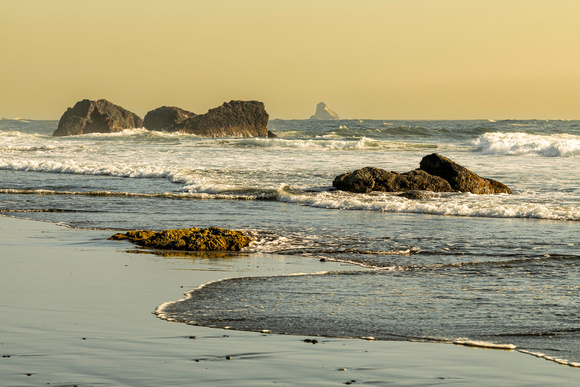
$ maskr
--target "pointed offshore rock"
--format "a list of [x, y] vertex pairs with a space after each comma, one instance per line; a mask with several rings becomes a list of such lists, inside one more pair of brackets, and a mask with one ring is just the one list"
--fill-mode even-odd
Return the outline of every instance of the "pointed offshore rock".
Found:
[[144, 118], [143, 122], [143, 126], [149, 130], [158, 131], [165, 131], [174, 132], [179, 130], [179, 126], [183, 121], [197, 115], [194, 113], [177, 107], [169, 106], [163, 106], [156, 109], [149, 111]]
[[73, 108], [68, 108], [66, 112], [62, 115], [57, 128], [52, 136], [64, 136], [85, 134], [92, 133], [114, 133], [119, 132], [125, 129], [139, 128], [143, 126], [142, 119], [134, 113], [127, 110], [104, 99], [101, 99], [96, 101], [85, 99], [76, 103]]
[[503, 184], [495, 180], [481, 177], [468, 169], [439, 154], [434, 153], [423, 158], [420, 163], [420, 169], [432, 175], [440, 177], [448, 181], [453, 189], [462, 192], [470, 192], [474, 194], [491, 194], [504, 193], [511, 194], [511, 190]]
[[128, 240], [138, 245], [155, 249], [174, 250], [197, 251], [238, 251], [247, 246], [252, 240], [252, 239], [241, 232], [215, 227], [203, 229], [195, 228], [174, 229], [161, 231], [157, 232], [148, 230], [140, 230], [130, 231], [126, 233], [118, 233], [109, 238], [111, 240]]
[[334, 111], [330, 110], [324, 102], [320, 102], [317, 106], [315, 114], [310, 117], [311, 120], [338, 120], [339, 118], [338, 114]]

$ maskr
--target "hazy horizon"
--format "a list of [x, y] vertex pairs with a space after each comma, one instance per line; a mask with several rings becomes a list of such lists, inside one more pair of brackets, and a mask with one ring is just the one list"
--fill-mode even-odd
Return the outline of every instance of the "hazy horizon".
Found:
[[264, 102], [271, 119], [306, 119], [315, 112], [317, 102], [323, 101], [342, 118], [369, 119], [580, 119], [580, 54], [578, 50], [580, 3], [576, 0], [365, 0], [358, 2], [343, 0], [326, 0], [282, 2], [262, 0], [189, 1], [185, 0], [147, 1], [130, 0], [89, 2], [82, 0], [0, 0], [0, 47], [2, 55], [0, 118], [57, 119], [80, 99], [106, 99], [142, 116], [148, 111], [164, 105], [177, 106], [200, 114], [231, 99], [256, 100]]

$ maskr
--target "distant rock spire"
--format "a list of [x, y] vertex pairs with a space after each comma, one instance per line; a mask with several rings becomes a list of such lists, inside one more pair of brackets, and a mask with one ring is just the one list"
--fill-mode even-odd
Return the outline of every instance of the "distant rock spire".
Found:
[[317, 106], [316, 111], [316, 113], [309, 118], [312, 120], [338, 120], [339, 118], [338, 114], [334, 111], [330, 110], [324, 102], [320, 102]]

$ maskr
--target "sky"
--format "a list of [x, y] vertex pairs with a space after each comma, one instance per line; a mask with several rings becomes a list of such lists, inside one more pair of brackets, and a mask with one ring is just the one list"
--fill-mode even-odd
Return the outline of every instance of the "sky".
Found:
[[160, 106], [177, 106], [200, 114], [231, 99], [263, 101], [271, 118], [292, 119], [308, 118], [321, 100], [343, 118], [396, 119], [580, 119], [580, 0], [208, 0], [0, 0], [0, 117], [12, 118], [57, 119], [80, 99], [106, 99], [142, 116]]

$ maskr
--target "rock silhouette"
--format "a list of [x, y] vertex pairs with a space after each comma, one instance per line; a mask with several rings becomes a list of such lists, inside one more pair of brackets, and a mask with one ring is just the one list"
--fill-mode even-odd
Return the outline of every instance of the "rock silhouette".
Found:
[[113, 133], [127, 129], [143, 127], [143, 122], [141, 118], [134, 113], [127, 110], [104, 99], [100, 99], [96, 101], [85, 99], [76, 103], [73, 108], [68, 108], [66, 112], [62, 115], [57, 128], [52, 136], [64, 136], [85, 134], [92, 133]]

